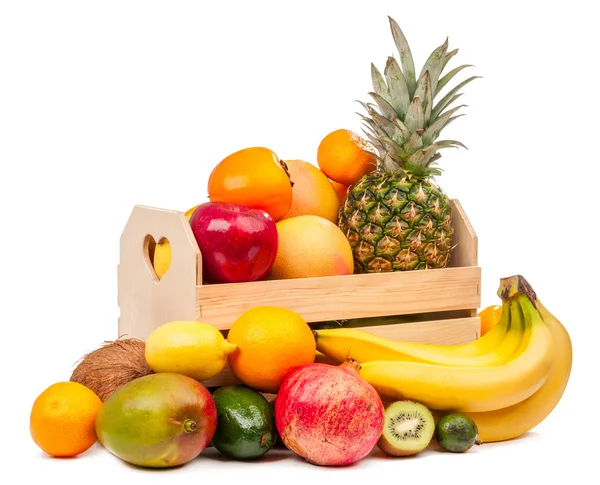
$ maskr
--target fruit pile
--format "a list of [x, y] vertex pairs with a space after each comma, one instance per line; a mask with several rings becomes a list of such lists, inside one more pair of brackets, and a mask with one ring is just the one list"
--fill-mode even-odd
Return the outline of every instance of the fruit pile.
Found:
[[[278, 444], [313, 465], [344, 466], [366, 458], [376, 447], [391, 457], [419, 454], [433, 443], [450, 452], [464, 452], [481, 443], [509, 440], [522, 435], [547, 417], [562, 397], [571, 373], [572, 349], [568, 332], [543, 304], [523, 276], [502, 278], [498, 292], [502, 304], [482, 310], [482, 337], [461, 346], [392, 341], [355, 328], [312, 328], [297, 312], [278, 306], [256, 305], [235, 318], [226, 334], [201, 321], [169, 321], [153, 330], [145, 342], [132, 339], [112, 342], [85, 356], [68, 381], [53, 384], [41, 393], [31, 409], [30, 430], [34, 443], [51, 456], [80, 455], [98, 441], [106, 450], [128, 463], [151, 468], [173, 467], [190, 462], [210, 446], [232, 460], [258, 460]], [[436, 104], [433, 100], [467, 64], [441, 74], [457, 50], [449, 51], [447, 41], [432, 52], [417, 77], [409, 46], [396, 22], [389, 20], [400, 61], [389, 56], [383, 74], [372, 65], [373, 103], [363, 103], [366, 140], [348, 130], [335, 130], [323, 138], [317, 149], [317, 166], [302, 160], [281, 160], [270, 148], [252, 147], [233, 152], [214, 167], [208, 181], [208, 200], [185, 212], [201, 251], [204, 282], [212, 284], [378, 272], [424, 270], [446, 267], [450, 261], [452, 226], [449, 199], [433, 180], [441, 148], [463, 146], [459, 141], [438, 139], [442, 129], [459, 116], [451, 106], [472, 76], [449, 90]], [[158, 277], [167, 273], [172, 253], [168, 240], [158, 243], [151, 254]], [[209, 388], [205, 383], [228, 369], [240, 383]]]
[[459, 412], [473, 419], [479, 429], [479, 439], [485, 442], [508, 440], [520, 436], [544, 420], [560, 400], [568, 382], [572, 363], [572, 344], [567, 330], [542, 303], [525, 279], [521, 275], [502, 279], [498, 293], [502, 300], [500, 318], [486, 334], [476, 340], [466, 344], [450, 346], [390, 341], [356, 329], [314, 330], [318, 351], [334, 359], [343, 359], [349, 356], [361, 364], [361, 377], [371, 384], [385, 400], [405, 399], [418, 401], [428, 407], [436, 417], [452, 412]]
[[[361, 115], [367, 140], [347, 129], [334, 130], [322, 139], [317, 150], [317, 167], [303, 160], [281, 161], [273, 150], [263, 147], [245, 148], [229, 155], [214, 167], [208, 181], [208, 201], [193, 207], [186, 212], [203, 257], [205, 283], [217, 283], [349, 274], [414, 270], [447, 267], [450, 262], [453, 228], [449, 198], [433, 179], [442, 172], [437, 166], [441, 148], [464, 147], [460, 141], [438, 139], [442, 130], [460, 116], [455, 113], [465, 105], [450, 107], [463, 94], [458, 91], [479, 76], [472, 76], [454, 86], [436, 103], [436, 98], [467, 65], [462, 65], [442, 75], [443, 70], [458, 50], [449, 51], [447, 40], [430, 54], [417, 78], [411, 49], [397, 23], [390, 18], [391, 32], [400, 55], [400, 65], [394, 57], [388, 57], [383, 74], [372, 64], [371, 69], [373, 92], [369, 93], [375, 103], [361, 103], [367, 114]], [[160, 247], [154, 261], [159, 278], [169, 265], [169, 248]]]
[[[196, 321], [171, 321], [155, 329], [143, 345], [146, 375], [130, 375], [129, 381], [116, 386], [110, 393], [102, 392], [102, 381], [87, 380], [75, 371], [70, 381], [52, 385], [35, 400], [31, 414], [31, 436], [44, 452], [54, 456], [74, 456], [87, 450], [98, 440], [109, 451], [128, 463], [156, 469], [186, 464], [211, 446], [230, 459], [258, 460], [278, 444], [315, 465], [332, 466], [348, 465], [364, 458], [377, 446], [389, 456], [399, 457], [417, 454], [433, 443], [450, 452], [466, 452], [475, 444], [513, 439], [527, 432], [546, 418], [560, 400], [568, 382], [573, 358], [568, 331], [545, 307], [522, 275], [502, 279], [498, 293], [502, 301], [500, 318], [483, 337], [462, 345], [441, 345], [393, 341], [360, 330], [346, 328], [314, 330], [294, 311], [276, 306], [256, 306], [238, 316], [226, 337], [209, 324]], [[202, 382], [219, 375], [227, 364], [240, 384], [207, 388]], [[112, 363], [115, 374], [121, 362]], [[111, 370], [103, 364], [103, 373]]]
[[[203, 280], [204, 284], [245, 282], [266, 279], [279, 279], [352, 274], [354, 270], [352, 250], [349, 242], [337, 224], [341, 205], [344, 200], [347, 186], [339, 184], [320, 168], [325, 166], [337, 179], [349, 180], [338, 176], [329, 166], [353, 168], [369, 155], [358, 149], [359, 137], [346, 130], [338, 130], [326, 136], [319, 147], [318, 166], [303, 160], [280, 160], [272, 150], [261, 147], [245, 148], [229, 155], [214, 167], [208, 181], [209, 201], [201, 203], [187, 210], [186, 215], [202, 255]], [[153, 262], [157, 276], [161, 279], [167, 271], [171, 260], [171, 248], [168, 239], [159, 243], [154, 250]]]

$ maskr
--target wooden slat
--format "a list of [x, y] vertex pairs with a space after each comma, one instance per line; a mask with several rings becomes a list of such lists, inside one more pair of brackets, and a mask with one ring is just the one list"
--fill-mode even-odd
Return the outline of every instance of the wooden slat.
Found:
[[[257, 305], [281, 305], [297, 311], [309, 322], [458, 310], [465, 310], [467, 315], [474, 317], [480, 304], [481, 269], [477, 265], [477, 238], [458, 200], [452, 200], [454, 236], [453, 267], [440, 270], [323, 277], [292, 280], [264, 281], [223, 285], [201, 285], [201, 254], [190, 227], [183, 212], [140, 206], [135, 206], [121, 237], [120, 260], [118, 271], [119, 336], [145, 338], [153, 329], [170, 320], [181, 319], [196, 319], [210, 323], [225, 331], [241, 313]], [[172, 249], [172, 263], [167, 273], [159, 282], [153, 274], [143, 242], [148, 233], [158, 240], [164, 236], [170, 240]]]
[[228, 328], [240, 314], [256, 305], [278, 305], [294, 310], [309, 322], [440, 311], [477, 308], [480, 303], [481, 268], [469, 267], [417, 271], [308, 278], [279, 281], [262, 281], [240, 284], [198, 286], [199, 318], [223, 330]]
[[458, 200], [454, 199], [451, 203], [454, 234], [453, 232], [452, 245], [454, 249], [451, 254], [451, 267], [465, 267], [478, 265], [478, 241], [477, 236], [462, 206]]
[[[454, 248], [451, 255], [451, 267], [465, 267], [478, 265], [478, 238], [461, 204], [457, 199], [451, 201], [452, 205], [453, 227], [454, 231], [452, 241]], [[469, 310], [470, 316], [475, 317], [478, 311], [477, 307]]]
[[[451, 345], [467, 343], [474, 340], [480, 336], [480, 317], [454, 319], [385, 325], [379, 326], [361, 327], [361, 329], [379, 336], [398, 341], [402, 341]], [[208, 387], [235, 384], [240, 384], [227, 364], [220, 374], [202, 383]], [[328, 359], [321, 359], [322, 362]]]

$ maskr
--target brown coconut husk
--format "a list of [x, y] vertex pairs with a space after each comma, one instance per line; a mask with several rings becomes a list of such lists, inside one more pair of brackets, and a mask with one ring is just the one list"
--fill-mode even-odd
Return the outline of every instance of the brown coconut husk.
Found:
[[70, 380], [84, 385], [96, 393], [103, 402], [119, 388], [125, 384], [137, 378], [154, 373], [145, 360], [145, 341], [133, 338], [112, 341], [105, 341], [101, 347], [83, 356], [72, 373]]

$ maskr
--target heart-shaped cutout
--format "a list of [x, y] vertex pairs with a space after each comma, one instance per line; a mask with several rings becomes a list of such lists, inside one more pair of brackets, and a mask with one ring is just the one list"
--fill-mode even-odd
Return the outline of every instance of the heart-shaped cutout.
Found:
[[145, 236], [143, 246], [144, 257], [147, 266], [153, 278], [156, 282], [160, 281], [168, 271], [171, 263], [171, 247], [168, 238], [164, 237], [160, 238], [158, 242], [156, 240], [152, 235], [149, 234]]

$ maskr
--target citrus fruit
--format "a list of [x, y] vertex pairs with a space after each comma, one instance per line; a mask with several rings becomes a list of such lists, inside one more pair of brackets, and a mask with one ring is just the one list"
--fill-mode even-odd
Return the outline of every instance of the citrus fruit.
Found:
[[320, 169], [332, 180], [345, 185], [351, 185], [355, 183], [364, 175], [373, 171], [376, 167], [376, 161], [375, 157], [363, 150], [372, 149], [366, 140], [361, 137], [357, 134], [347, 129], [338, 129], [326, 135], [320, 143], [317, 152], [317, 161]]
[[327, 176], [316, 166], [308, 162], [301, 160], [285, 160], [291, 178], [294, 184], [292, 190], [292, 202], [290, 208], [283, 218], [285, 219], [301, 215], [315, 215], [320, 216], [337, 224], [340, 203], [336, 191]]
[[462, 453], [467, 451], [475, 445], [480, 445], [481, 441], [478, 437], [478, 429], [476, 423], [468, 416], [458, 413], [451, 413], [440, 418], [435, 428], [435, 439], [442, 449], [455, 453]]
[[217, 409], [218, 422], [216, 431], [212, 441], [215, 448], [224, 455], [237, 459], [255, 459], [264, 455], [274, 446], [276, 438], [276, 431], [273, 407], [261, 393], [242, 385], [231, 385], [220, 387], [212, 393]]
[[264, 305], [254, 307], [240, 315], [233, 323], [227, 337], [228, 341], [238, 347], [238, 351], [228, 355], [229, 366], [235, 376], [244, 384], [253, 389], [261, 392], [276, 393], [287, 372], [294, 367], [313, 362], [316, 354], [316, 343], [309, 325], [297, 312], [281, 307]]
[[354, 262], [350, 243], [338, 226], [328, 220], [318, 216], [306, 215], [282, 220], [277, 223], [279, 244], [276, 258], [267, 276], [268, 279], [284, 279], [352, 274], [354, 269]]
[[242, 205], [254, 209], [260, 209], [265, 211], [276, 221], [280, 220], [289, 210], [292, 199], [292, 184], [286, 166], [272, 150], [262, 147], [250, 147], [235, 152], [226, 157], [214, 167], [209, 177], [208, 186], [208, 196], [211, 201], [219, 201]]
[[342, 184], [332, 180], [330, 181], [336, 192], [338, 196], [338, 198], [340, 202], [340, 206], [344, 205], [349, 187], [348, 185]]
[[144, 376], [129, 382], [115, 391], [105, 402], [96, 419], [96, 428], [98, 439], [109, 452], [123, 460], [134, 465], [152, 468], [166, 468], [184, 464], [195, 458], [207, 447], [215, 432], [217, 423], [217, 415], [214, 400], [207, 388], [193, 378], [174, 373], [157, 373]]
[[[171, 253], [170, 242], [167, 238], [163, 238], [157, 242], [154, 252], [153, 263], [156, 275], [160, 280], [165, 275], [171, 264]], [[185, 217], [189, 220], [193, 212], [198, 206], [197, 204], [196, 206], [192, 207], [185, 212]]]
[[493, 326], [497, 324], [500, 319], [502, 312], [502, 305], [490, 305], [479, 312], [480, 322], [481, 326], [480, 333], [480, 337], [486, 334]]
[[102, 400], [91, 390], [78, 382], [58, 382], [45, 389], [36, 399], [33, 404], [30, 415], [30, 433], [35, 443], [47, 454], [57, 457], [71, 457], [82, 453], [88, 449], [96, 442], [95, 421], [98, 412], [102, 405]]
[[236, 346], [226, 340], [221, 332], [214, 327], [206, 323], [195, 321], [171, 321], [160, 326], [153, 330], [146, 340], [145, 355], [149, 366], [155, 372], [169, 372], [178, 373], [201, 381], [209, 379], [220, 373], [226, 363], [228, 354], [236, 350]]

